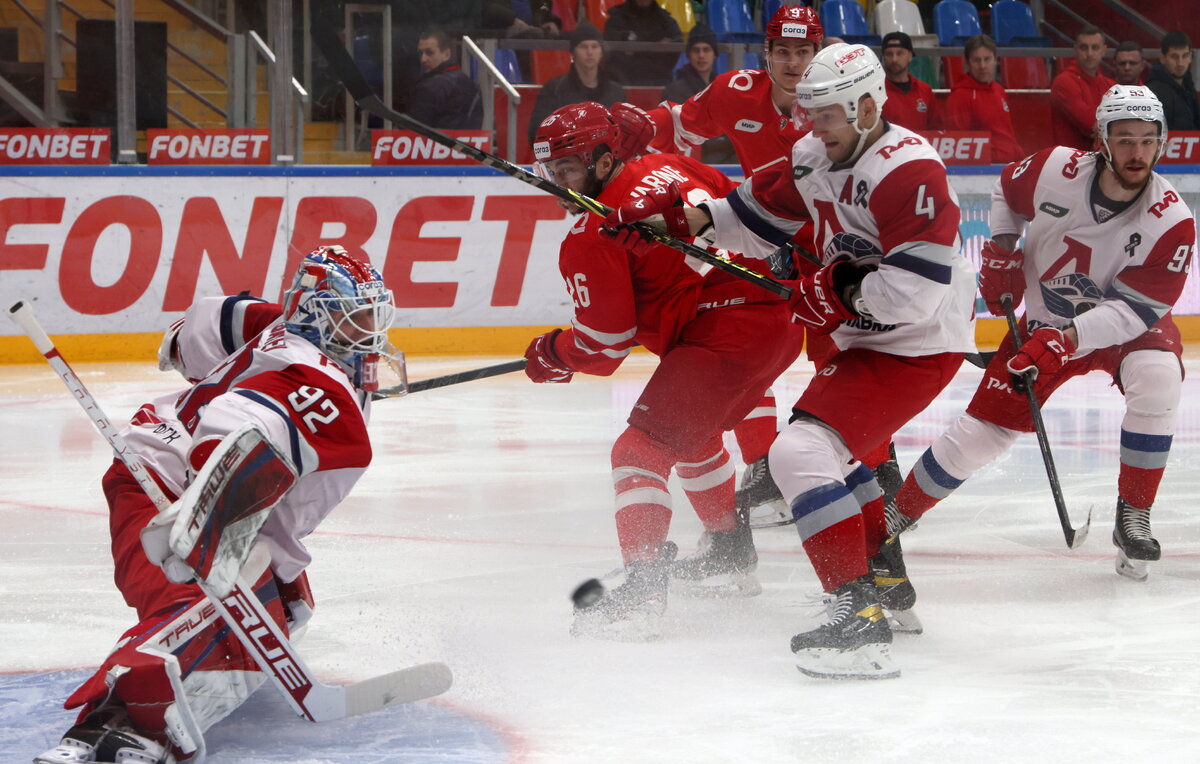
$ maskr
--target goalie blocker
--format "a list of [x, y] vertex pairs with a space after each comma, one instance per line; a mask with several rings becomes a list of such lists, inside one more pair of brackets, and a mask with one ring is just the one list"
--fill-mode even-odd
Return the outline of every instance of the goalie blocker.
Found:
[[142, 531], [141, 539], [148, 558], [162, 566], [169, 580], [186, 584], [199, 576], [222, 598], [229, 594], [246, 562], [258, 533], [274, 508], [296, 481], [295, 469], [257, 425], [247, 424], [220, 440], [213, 438], [196, 444], [188, 455], [191, 462], [204, 461], [196, 477], [178, 501], [157, 517]]

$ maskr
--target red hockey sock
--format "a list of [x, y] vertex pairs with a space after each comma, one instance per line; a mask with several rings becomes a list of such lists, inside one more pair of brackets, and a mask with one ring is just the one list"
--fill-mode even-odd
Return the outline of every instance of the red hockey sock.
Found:
[[803, 541], [803, 546], [825, 591], [832, 592], [842, 585], [868, 573], [864, 540], [863, 522], [861, 516], [857, 515], [832, 526]]
[[675, 468], [683, 488], [699, 518], [707, 531], [722, 532], [733, 530], [736, 525], [735, 481], [736, 475], [730, 456], [718, 437], [709, 444], [711, 450], [706, 458], [694, 461], [676, 463]]
[[644, 431], [629, 426], [613, 445], [612, 456], [613, 476], [617, 507], [616, 522], [619, 541], [625, 563], [657, 559], [659, 547], [666, 541], [672, 512], [667, 480], [675, 458], [666, 446], [650, 438]]
[[777, 433], [776, 399], [769, 389], [749, 415], [734, 427], [733, 431], [742, 454], [744, 464], [750, 464], [767, 455]]
[[862, 506], [862, 512], [867, 558], [877, 555], [881, 545], [888, 535], [887, 530], [886, 518], [884, 510], [884, 499], [881, 495], [879, 498], [868, 502]]
[[1140, 469], [1121, 462], [1119, 473], [1118, 486], [1118, 495], [1130, 506], [1146, 509], [1153, 505], [1164, 472], [1164, 468], [1154, 469]]
[[897, 507], [903, 515], [914, 518], [919, 518], [936, 504], [939, 500], [922, 491], [913, 473], [909, 473], [897, 494], [896, 499]]

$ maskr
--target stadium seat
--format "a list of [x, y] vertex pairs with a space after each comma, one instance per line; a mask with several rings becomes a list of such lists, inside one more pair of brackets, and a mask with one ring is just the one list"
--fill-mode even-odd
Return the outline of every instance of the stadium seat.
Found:
[[656, 0], [677, 22], [685, 38], [696, 22], [691, 0]]
[[1006, 89], [1046, 89], [1050, 87], [1050, 80], [1044, 58], [1025, 56], [1006, 56], [1001, 58], [1000, 65], [1000, 77]]
[[616, 5], [621, 4], [625, 0], [585, 0], [585, 11], [588, 21], [599, 30], [603, 31], [609, 16], [609, 9]]
[[960, 46], [971, 36], [982, 34], [982, 30], [977, 12], [974, 6], [966, 0], [941, 0], [934, 8], [934, 22], [939, 44], [946, 46]]
[[562, 20], [562, 31], [567, 32], [574, 29], [577, 25], [577, 21], [575, 9], [578, 3], [570, 0], [552, 0], [552, 12]]
[[566, 73], [571, 65], [571, 56], [569, 51], [561, 50], [536, 49], [530, 51], [530, 60], [531, 76], [534, 82], [543, 85], [551, 79]]
[[875, 10], [877, 34], [884, 35], [895, 31], [903, 32], [915, 38], [926, 34], [924, 24], [917, 5], [909, 0], [882, 0], [876, 6]]
[[881, 44], [881, 38], [871, 33], [863, 7], [855, 0], [825, 0], [820, 9], [820, 15], [826, 36], [837, 36], [849, 43], [858, 43], [874, 46]]
[[943, 63], [944, 87], [951, 89], [960, 81], [968, 76], [965, 70], [965, 62], [963, 56], [945, 56], [941, 59]]
[[746, 0], [709, 0], [707, 7], [708, 24], [715, 32], [719, 41], [726, 42], [761, 42], [763, 38], [762, 32], [756, 29]]
[[518, 18], [527, 23], [532, 23], [532, 9], [529, 0], [511, 0], [511, 7]]
[[1001, 46], [1048, 47], [1052, 45], [1051, 37], [1039, 35], [1031, 7], [1020, 0], [998, 0], [991, 6], [990, 19], [992, 38]]
[[[502, 76], [511, 84], [525, 83], [515, 51], [510, 49], [497, 48], [493, 63]], [[478, 70], [479, 66], [477, 59], [471, 55], [470, 62], [470, 78], [475, 81], [479, 80]]]

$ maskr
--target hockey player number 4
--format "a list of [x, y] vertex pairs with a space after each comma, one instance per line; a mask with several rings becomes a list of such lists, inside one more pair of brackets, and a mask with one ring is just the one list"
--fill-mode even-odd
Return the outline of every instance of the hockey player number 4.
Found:
[[302, 386], [287, 396], [287, 400], [297, 413], [304, 412], [316, 404], [317, 408], [302, 414], [302, 420], [312, 433], [317, 433], [317, 424], [328, 424], [334, 421], [340, 414], [335, 404], [325, 396], [325, 392], [321, 389], [309, 386]]
[[922, 184], [918, 187], [914, 214], [918, 216], [923, 215], [927, 216], [930, 221], [934, 220], [936, 216], [933, 198], [927, 195], [926, 184]]

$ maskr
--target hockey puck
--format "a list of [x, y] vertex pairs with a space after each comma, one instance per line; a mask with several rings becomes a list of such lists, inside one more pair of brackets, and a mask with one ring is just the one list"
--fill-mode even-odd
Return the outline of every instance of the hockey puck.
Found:
[[604, 585], [595, 577], [584, 582], [577, 587], [571, 595], [571, 599], [576, 609], [581, 610], [586, 609], [596, 604], [604, 594], [605, 590]]

